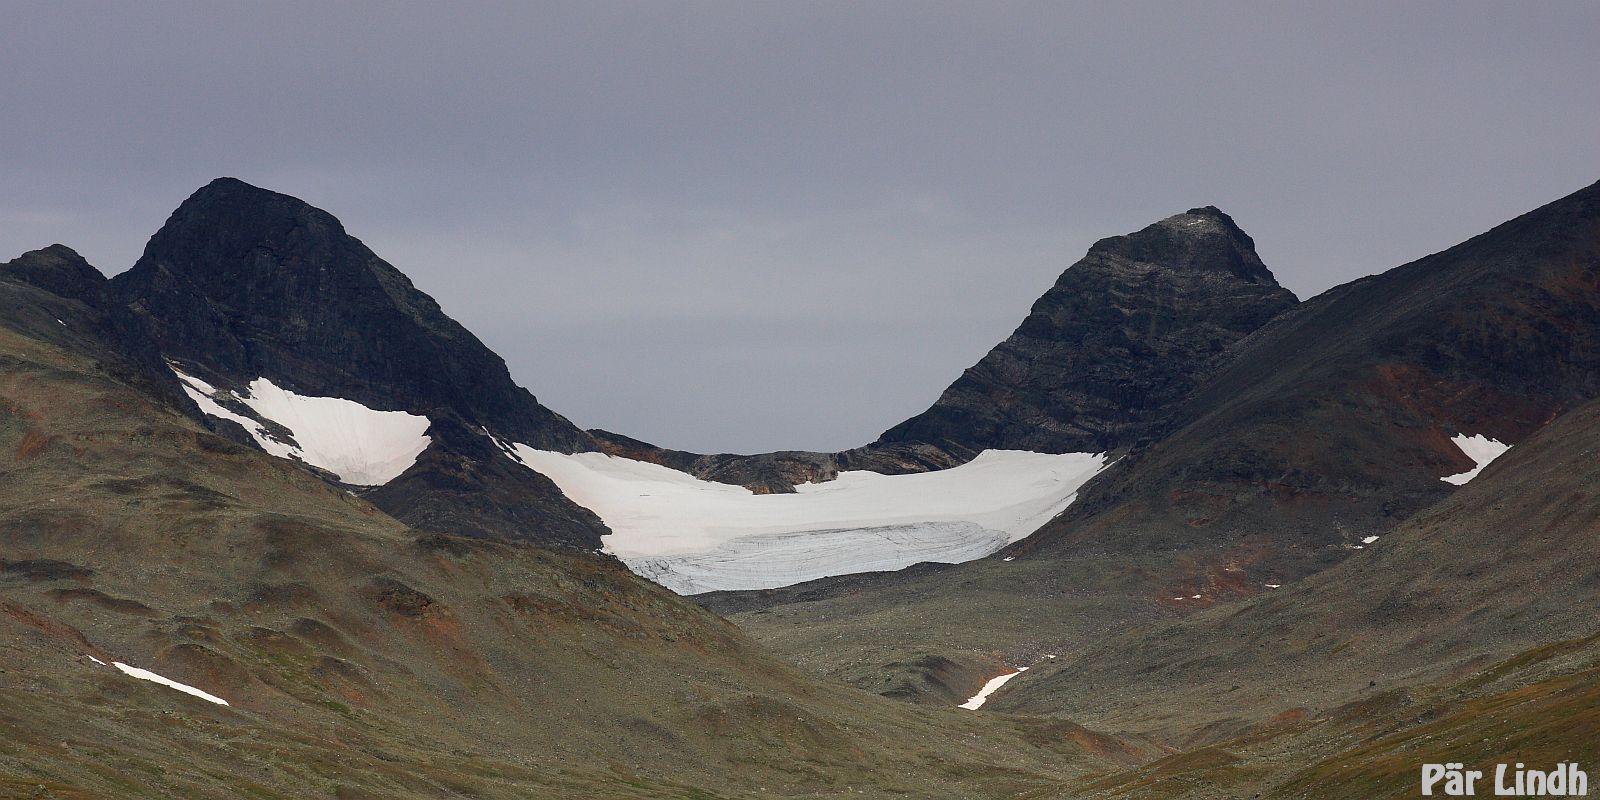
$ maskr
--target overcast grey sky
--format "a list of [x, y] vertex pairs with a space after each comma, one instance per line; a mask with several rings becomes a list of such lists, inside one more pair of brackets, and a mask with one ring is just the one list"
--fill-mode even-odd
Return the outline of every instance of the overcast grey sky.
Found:
[[575, 421], [690, 450], [834, 449], [861, 444], [932, 402], [944, 386], [1016, 326], [1032, 301], [1093, 242], [1197, 205], [1218, 204], [1254, 236], [1265, 262], [1301, 297], [1433, 252], [1600, 178], [1600, 3], [1159, 3], [729, 2], [707, 3], [0, 3], [0, 259], [60, 240], [110, 274], [128, 268], [168, 213], [200, 184], [228, 174], [323, 206], [506, 358], [519, 381]]

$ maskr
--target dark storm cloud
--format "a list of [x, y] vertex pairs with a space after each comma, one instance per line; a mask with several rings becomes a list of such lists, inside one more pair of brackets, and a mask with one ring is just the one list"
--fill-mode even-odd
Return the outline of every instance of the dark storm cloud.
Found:
[[1599, 178], [1596, 4], [1252, 4], [868, 3], [206, 4], [0, 4], [0, 176], [0, 254], [61, 240], [110, 273], [129, 267], [146, 238], [185, 195], [216, 175], [233, 175], [322, 205], [506, 357], [520, 381], [577, 422], [698, 450], [851, 447], [926, 406], [949, 381], [1018, 323], [1032, 300], [1092, 242], [1199, 204], [1219, 204], [1250, 232], [1282, 281], [1304, 296], [1437, 250]]

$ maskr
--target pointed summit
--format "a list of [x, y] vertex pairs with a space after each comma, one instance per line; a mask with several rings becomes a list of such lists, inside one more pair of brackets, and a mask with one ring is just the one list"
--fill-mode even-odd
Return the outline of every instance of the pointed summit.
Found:
[[1276, 279], [1256, 254], [1253, 240], [1235, 224], [1231, 217], [1214, 206], [1205, 206], [1166, 218], [1132, 234], [1100, 240], [1091, 248], [1090, 255], [1099, 253], [1157, 265], [1173, 270], [1227, 273], [1241, 280], [1253, 283], [1276, 285]]
[[1294, 295], [1279, 285], [1254, 250], [1254, 242], [1223, 212], [1209, 205], [1164, 219], [1136, 232], [1099, 241], [1040, 298], [1015, 333], [962, 375], [929, 410], [887, 431], [876, 444], [931, 444], [959, 458], [969, 458], [985, 449], [1021, 449], [1050, 452], [1106, 451], [1138, 442], [1166, 417], [1166, 412], [1189, 391], [1210, 360], [1296, 302]]

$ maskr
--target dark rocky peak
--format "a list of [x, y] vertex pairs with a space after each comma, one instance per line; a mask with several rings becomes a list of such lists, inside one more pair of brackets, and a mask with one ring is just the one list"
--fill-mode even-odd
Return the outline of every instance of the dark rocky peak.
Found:
[[1100, 240], [1090, 250], [1089, 257], [1099, 256], [1108, 259], [1123, 259], [1155, 269], [1219, 273], [1250, 283], [1277, 285], [1275, 278], [1256, 253], [1253, 240], [1225, 213], [1213, 206], [1205, 206], [1166, 218], [1132, 234]]
[[1222, 211], [1206, 206], [1164, 219], [1132, 234], [1100, 240], [1039, 299], [1014, 334], [961, 376], [928, 411], [886, 431], [875, 446], [914, 444], [934, 446], [962, 459], [991, 448], [1045, 451], [1107, 451], [1141, 442], [1165, 425], [1171, 409], [1194, 387], [1199, 377], [1228, 348], [1297, 302], [1293, 294], [1280, 286], [1255, 252], [1253, 241]]
[[591, 449], [589, 437], [513, 382], [502, 359], [442, 311], [437, 303], [346, 231], [335, 217], [298, 199], [222, 177], [195, 192], [169, 218], [132, 269], [111, 281], [111, 293], [142, 319], [166, 356], [199, 369], [208, 379], [236, 387], [261, 376], [297, 393], [351, 399], [375, 408], [426, 414], [454, 413], [471, 425], [490, 427], [502, 436], [538, 446], [569, 451]]
[[[594, 449], [593, 439], [515, 384], [503, 360], [440, 309], [439, 304], [347, 232], [335, 217], [298, 199], [226, 177], [206, 185], [182, 203], [150, 241], [137, 264], [108, 283], [108, 306], [126, 341], [149, 342], [152, 356], [143, 361], [177, 390], [169, 363], [189, 375], [180, 404], [218, 434], [317, 466], [313, 451], [322, 455], [321, 477], [374, 488], [360, 489], [378, 507], [418, 530], [597, 547], [606, 527], [593, 515], [571, 503], [550, 480], [502, 456], [487, 434], [545, 449], [571, 452]], [[351, 400], [373, 409], [427, 417], [422, 451], [396, 476], [373, 470], [342, 442], [310, 439], [319, 428], [299, 429], [247, 403], [258, 377], [297, 395]], [[373, 463], [403, 461], [403, 454], [387, 453]], [[356, 469], [328, 467], [353, 459]]]
[[15, 280], [66, 298], [93, 302], [99, 297], [107, 281], [105, 277], [76, 252], [65, 245], [54, 244], [45, 248], [27, 252], [15, 259], [0, 265], [0, 278]]

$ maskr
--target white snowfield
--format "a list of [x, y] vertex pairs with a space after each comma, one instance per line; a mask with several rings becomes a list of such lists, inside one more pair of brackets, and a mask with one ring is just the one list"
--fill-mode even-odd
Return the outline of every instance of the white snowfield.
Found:
[[[206, 414], [238, 423], [271, 455], [296, 460], [333, 472], [343, 483], [365, 486], [383, 485], [405, 471], [432, 441], [425, 433], [430, 424], [427, 417], [400, 411], [378, 411], [342, 398], [302, 396], [278, 387], [265, 377], [251, 381], [244, 396], [221, 390], [170, 365], [185, 392]], [[219, 394], [242, 402], [261, 418], [289, 429], [293, 442], [281, 441], [256, 420], [226, 409], [216, 401]]]
[[1466, 436], [1457, 434], [1452, 440], [1462, 452], [1475, 462], [1476, 466], [1470, 471], [1441, 478], [1445, 482], [1457, 485], [1464, 485], [1475, 477], [1490, 463], [1512, 447], [1483, 435]]
[[970, 710], [976, 710], [982, 707], [990, 695], [1010, 680], [1030, 668], [1027, 667], [1019, 667], [1017, 671], [995, 677], [987, 682], [978, 693], [959, 706], [959, 708]]
[[832, 481], [799, 485], [796, 493], [758, 495], [743, 487], [706, 481], [663, 466], [597, 453], [563, 454], [516, 444], [507, 456], [549, 477], [570, 499], [596, 513], [612, 530], [604, 546], [636, 572], [684, 595], [717, 590], [772, 588], [834, 575], [903, 568], [922, 561], [959, 562], [979, 558], [1028, 535], [1073, 502], [1078, 488], [1106, 465], [1106, 458], [1097, 454], [1044, 454], [1020, 451], [986, 451], [965, 465], [940, 471], [903, 475], [886, 475], [865, 471], [843, 471]]
[[[114, 662], [110, 665], [130, 677], [157, 683], [220, 705], [229, 706], [228, 701], [199, 689], [170, 679], [153, 672], [144, 669], [131, 666], [122, 662]], [[104, 666], [106, 663], [91, 655], [90, 660], [97, 664]]]

